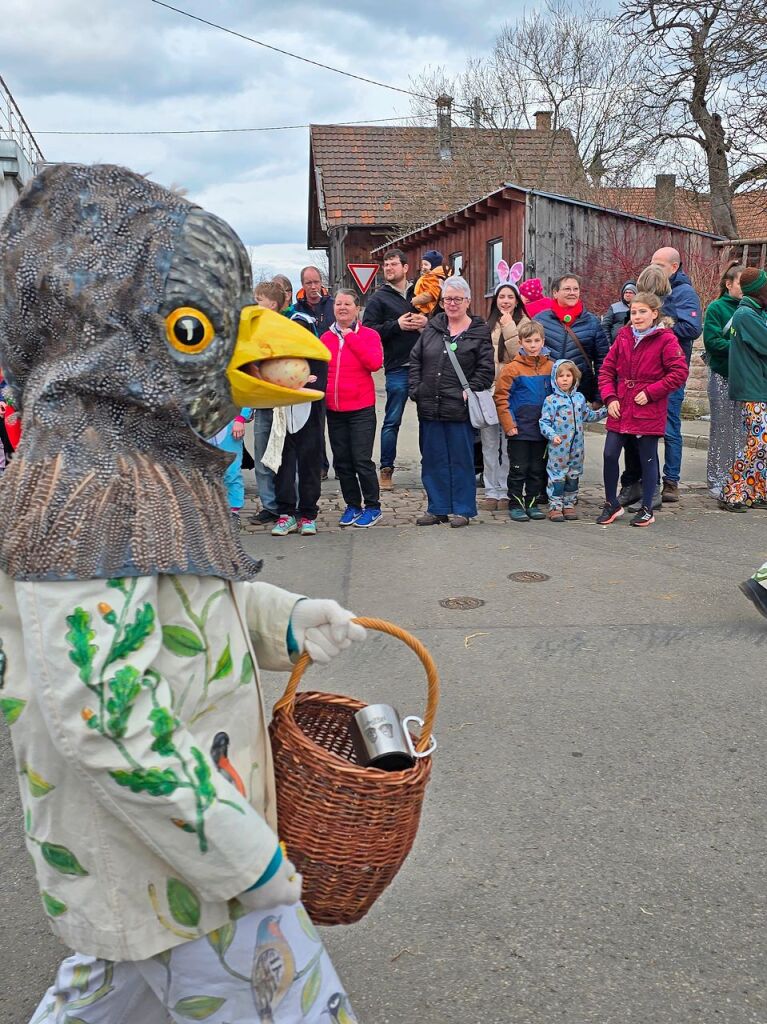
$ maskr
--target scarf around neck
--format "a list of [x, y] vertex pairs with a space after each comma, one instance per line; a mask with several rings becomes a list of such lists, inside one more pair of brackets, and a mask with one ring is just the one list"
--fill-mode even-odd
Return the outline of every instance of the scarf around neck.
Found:
[[583, 304], [581, 300], [573, 307], [566, 307], [559, 305], [554, 299], [552, 309], [557, 319], [569, 327], [583, 312]]

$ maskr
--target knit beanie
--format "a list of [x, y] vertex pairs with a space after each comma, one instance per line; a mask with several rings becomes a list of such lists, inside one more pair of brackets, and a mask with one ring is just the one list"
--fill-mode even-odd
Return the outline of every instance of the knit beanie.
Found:
[[519, 284], [519, 290], [525, 300], [533, 301], [544, 297], [541, 279], [536, 278], [525, 280]]
[[761, 269], [749, 267], [742, 272], [740, 279], [741, 288], [744, 295], [753, 295], [758, 292], [767, 285], [767, 273]]
[[428, 250], [423, 255], [422, 259], [429, 262], [432, 269], [443, 264], [443, 254], [436, 250]]

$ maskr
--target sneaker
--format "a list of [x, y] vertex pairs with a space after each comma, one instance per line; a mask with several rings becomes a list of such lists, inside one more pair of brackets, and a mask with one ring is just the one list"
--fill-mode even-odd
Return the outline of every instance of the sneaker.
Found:
[[[653, 497], [652, 508], [654, 510], [658, 510], [662, 508], [663, 499], [660, 485], [656, 490]], [[628, 511], [635, 513], [641, 510], [643, 506], [640, 499], [630, 506], [629, 506]]]
[[563, 513], [565, 521], [575, 521], [579, 519], [579, 515], [575, 508], [564, 508]]
[[353, 524], [357, 528], [368, 528], [373, 526], [382, 519], [382, 512], [380, 508], [365, 508]]
[[459, 515], [452, 515], [450, 518], [450, 524], [451, 528], [460, 528], [468, 526], [470, 521], [468, 517]]
[[529, 518], [527, 511], [521, 507], [517, 506], [510, 509], [508, 513], [510, 520], [517, 522], [527, 522]]
[[750, 578], [744, 582], [739, 584], [739, 588], [761, 614], [767, 618], [767, 590], [752, 578]]
[[546, 514], [538, 507], [537, 503], [533, 502], [527, 509], [527, 515], [530, 520], [543, 520], [546, 518]]
[[664, 480], [662, 491], [662, 502], [667, 503], [676, 503], [680, 501], [679, 492], [679, 484], [675, 481]]
[[249, 517], [249, 522], [252, 524], [257, 524], [262, 525], [276, 522], [280, 518], [278, 514], [272, 512], [265, 508], [262, 508], [258, 513]]
[[379, 471], [379, 485], [381, 490], [393, 490], [393, 467], [381, 467]]
[[556, 508], [550, 508], [548, 513], [548, 517], [549, 521], [557, 523], [563, 523], [565, 520], [564, 514], [562, 509]]
[[353, 526], [363, 514], [363, 510], [359, 507], [348, 505], [337, 523], [341, 527]]
[[642, 507], [632, 518], [630, 525], [634, 527], [645, 527], [651, 525], [655, 522], [655, 518], [653, 512], [645, 507]]
[[296, 518], [291, 515], [281, 515], [274, 526], [271, 531], [271, 536], [285, 536], [290, 533], [295, 532], [298, 528], [298, 524]]
[[309, 519], [303, 518], [298, 521], [299, 532], [301, 536], [314, 536], [317, 532], [316, 521]]
[[598, 517], [596, 521], [598, 525], [609, 525], [624, 514], [624, 509], [617, 503], [614, 507], [605, 501], [602, 512]]
[[641, 482], [624, 485], [621, 489], [618, 495], [618, 502], [624, 508], [632, 505], [640, 501], [642, 494]]
[[421, 526], [428, 526], [447, 523], [449, 521], [447, 515], [435, 515], [428, 512], [416, 519], [416, 525]]

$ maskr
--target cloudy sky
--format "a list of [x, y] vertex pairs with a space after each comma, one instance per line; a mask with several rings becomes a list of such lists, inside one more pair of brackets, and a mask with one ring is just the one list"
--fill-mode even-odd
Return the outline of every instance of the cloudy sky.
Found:
[[[308, 130], [196, 135], [119, 136], [55, 135], [53, 131], [144, 131], [252, 127], [385, 118], [409, 113], [409, 97], [313, 67], [196, 22], [144, 0], [3, 0], [0, 40], [0, 70], [47, 159], [119, 162], [164, 183], [184, 186], [192, 199], [228, 220], [254, 252], [255, 265], [294, 277], [306, 258], [308, 155]], [[486, 53], [501, 23], [522, 10], [522, 0], [508, 0], [499, 19], [498, 5], [476, 0], [452, 0], [418, 4], [401, 0], [262, 3], [252, 0], [168, 0], [176, 7], [295, 53], [384, 82], [407, 87], [409, 77], [431, 64], [459, 68], [468, 55]]]

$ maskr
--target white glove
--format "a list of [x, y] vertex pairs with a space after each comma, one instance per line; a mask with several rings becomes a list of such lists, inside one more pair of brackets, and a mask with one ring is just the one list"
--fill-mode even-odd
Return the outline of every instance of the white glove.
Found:
[[354, 614], [340, 606], [337, 602], [332, 600], [302, 599], [294, 607], [291, 617], [291, 627], [299, 652], [308, 654], [315, 663], [326, 664], [341, 651], [349, 647], [353, 641], [365, 639], [366, 631], [362, 626], [353, 622]]
[[284, 857], [272, 878], [257, 888], [248, 890], [238, 895], [236, 900], [249, 910], [261, 910], [281, 905], [291, 905], [300, 901], [302, 885], [302, 876], [297, 871], [294, 864]]

